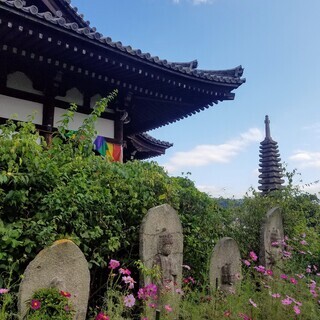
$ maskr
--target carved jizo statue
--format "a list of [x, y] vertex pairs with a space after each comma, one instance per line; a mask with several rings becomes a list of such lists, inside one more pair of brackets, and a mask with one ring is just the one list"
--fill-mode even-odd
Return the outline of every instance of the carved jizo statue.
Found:
[[171, 234], [164, 228], [159, 236], [158, 245], [158, 252], [154, 260], [155, 265], [159, 266], [161, 273], [161, 285], [167, 288], [174, 288], [177, 284], [177, 266], [175, 262], [172, 258], [172, 250], [174, 242], [172, 234]]
[[[140, 258], [146, 268], [151, 269], [156, 266], [158, 266], [161, 272], [161, 278], [158, 284], [162, 287], [171, 287], [181, 288], [182, 269], [183, 259], [183, 235], [181, 223], [177, 212], [170, 206], [167, 204], [155, 207], [149, 210], [142, 222], [140, 230]], [[155, 280], [144, 274], [142, 277], [142, 285], [146, 285]]]
[[241, 258], [239, 249], [237, 244], [235, 240], [229, 237], [225, 237], [220, 240], [216, 245], [213, 250], [211, 257], [210, 264], [210, 272], [209, 277], [212, 290], [216, 290], [218, 289], [223, 291], [226, 293], [233, 293], [240, 282], [242, 278], [241, 269]]
[[274, 272], [281, 264], [283, 246], [282, 242], [284, 238], [284, 232], [281, 212], [279, 208], [274, 208], [269, 210], [262, 224], [261, 233], [260, 261], [260, 263], [268, 269], [273, 269]]

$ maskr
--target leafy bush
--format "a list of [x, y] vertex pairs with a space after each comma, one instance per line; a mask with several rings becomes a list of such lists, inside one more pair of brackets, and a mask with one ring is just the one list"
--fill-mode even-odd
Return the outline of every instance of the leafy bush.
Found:
[[26, 320], [72, 320], [74, 317], [74, 311], [70, 302], [69, 299], [71, 295], [70, 293], [64, 291], [60, 291], [56, 288], [44, 288], [36, 291], [33, 295], [29, 303], [28, 310], [26, 317]]
[[[185, 259], [200, 267], [194, 272], [203, 272], [202, 264], [207, 262], [207, 256], [215, 241], [224, 232], [222, 213], [215, 200], [197, 190], [192, 182], [186, 178], [170, 178], [162, 168], [153, 162], [143, 162], [113, 163], [95, 155], [91, 148], [95, 121], [108, 102], [109, 98], [101, 101], [91, 115], [73, 136], [69, 137], [66, 128], [76, 109], [73, 105], [65, 115], [58, 132], [54, 134], [51, 144], [47, 145], [31, 122], [19, 122], [9, 121], [0, 127], [0, 239], [0, 273], [9, 269], [8, 261], [19, 261], [14, 270], [16, 279], [23, 272], [26, 266], [41, 249], [62, 238], [69, 238], [79, 245], [88, 260], [92, 277], [92, 292], [99, 292], [99, 288], [106, 282], [107, 263], [111, 257], [127, 262], [139, 259], [139, 228], [143, 217], [150, 208], [167, 202], [179, 211], [185, 232]], [[0, 282], [0, 288], [5, 280], [2, 276]], [[198, 253], [196, 259], [194, 252]]]
[[[17, 281], [27, 265], [41, 249], [62, 238], [68, 238], [77, 243], [87, 258], [91, 271], [93, 300], [102, 293], [102, 289], [107, 280], [107, 264], [111, 257], [122, 261], [128, 265], [139, 258], [139, 226], [148, 209], [167, 202], [179, 212], [184, 231], [184, 263], [194, 266], [192, 275], [204, 284], [207, 277], [209, 256], [217, 240], [224, 236], [231, 236], [237, 240], [244, 255], [249, 250], [259, 251], [260, 227], [262, 218], [271, 207], [278, 206], [282, 208], [286, 233], [296, 237], [304, 233], [311, 239], [308, 249], [312, 254], [307, 256], [309, 264], [320, 265], [320, 212], [318, 200], [300, 191], [291, 184], [281, 192], [274, 192], [272, 196], [264, 197], [257, 193], [252, 197], [247, 197], [227, 207], [221, 207], [216, 200], [197, 190], [193, 182], [186, 177], [169, 177], [164, 170], [154, 162], [144, 162], [112, 163], [101, 157], [96, 156], [92, 150], [92, 140], [95, 135], [94, 123], [112, 96], [99, 102], [95, 110], [74, 135], [70, 137], [66, 129], [77, 107], [72, 106], [66, 113], [59, 129], [54, 135], [51, 144], [47, 145], [31, 122], [19, 122], [9, 121], [0, 128], [0, 288], [5, 286], [3, 272], [10, 272], [10, 261], [14, 261], [13, 279]], [[305, 261], [297, 256], [290, 262], [295, 269], [305, 267]]]

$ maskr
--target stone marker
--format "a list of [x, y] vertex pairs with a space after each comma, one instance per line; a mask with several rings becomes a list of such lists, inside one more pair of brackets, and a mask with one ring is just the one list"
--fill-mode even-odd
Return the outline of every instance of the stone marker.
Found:
[[268, 211], [268, 212], [263, 223], [262, 222], [261, 235], [260, 258], [260, 264], [264, 266], [268, 269], [273, 269], [277, 264], [279, 265], [282, 255], [283, 247], [282, 242], [284, 238], [283, 222], [282, 215], [280, 209], [277, 207]]
[[[181, 223], [178, 214], [171, 206], [164, 204], [150, 209], [143, 220], [140, 229], [140, 257], [146, 268], [151, 268], [157, 265], [160, 268], [162, 276], [160, 286], [171, 287], [173, 291], [176, 288], [181, 288], [182, 269], [183, 259], [183, 233]], [[143, 280], [143, 285], [149, 284], [152, 280], [146, 277]]]
[[28, 266], [25, 271], [24, 276], [19, 289], [18, 303], [19, 313], [22, 319], [25, 316], [28, 309], [26, 302], [31, 299], [34, 292], [42, 288], [56, 287], [60, 290], [66, 291], [71, 294], [71, 302], [75, 311], [74, 320], [85, 320], [89, 295], [90, 275], [87, 262], [82, 252], [79, 247], [69, 240], [59, 240], [49, 247], [42, 250]]
[[224, 237], [218, 242], [214, 248], [211, 256], [210, 265], [210, 276], [209, 274], [211, 288], [215, 290], [219, 289], [230, 293], [235, 290], [235, 285], [242, 279], [241, 270], [241, 260], [240, 253], [237, 242], [233, 239], [229, 237]]

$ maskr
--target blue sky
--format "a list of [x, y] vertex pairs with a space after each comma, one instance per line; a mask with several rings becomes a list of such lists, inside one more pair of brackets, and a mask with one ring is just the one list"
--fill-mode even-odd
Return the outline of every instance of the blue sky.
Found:
[[[235, 91], [236, 97], [234, 101], [223, 102], [208, 110], [174, 124], [149, 132], [153, 137], [175, 143], [166, 155], [155, 159], [160, 165], [164, 165], [172, 175], [191, 172], [191, 178], [201, 190], [205, 190], [215, 196], [241, 196], [252, 186], [256, 188], [258, 184], [259, 143], [264, 137], [264, 118], [267, 113], [271, 121], [271, 136], [278, 142], [282, 161], [288, 162], [288, 169], [298, 168], [304, 183], [310, 183], [319, 179], [320, 173], [320, 111], [319, 104], [320, 72], [320, 43], [318, 36], [320, 29], [320, 0], [314, 0], [168, 0], [73, 0], [72, 5], [77, 7], [98, 31], [114, 40], [171, 61], [189, 61], [197, 58], [200, 69], [226, 69], [235, 67], [241, 64], [245, 69], [244, 76], [248, 81]], [[320, 187], [317, 183], [304, 188], [311, 192], [319, 192]]]

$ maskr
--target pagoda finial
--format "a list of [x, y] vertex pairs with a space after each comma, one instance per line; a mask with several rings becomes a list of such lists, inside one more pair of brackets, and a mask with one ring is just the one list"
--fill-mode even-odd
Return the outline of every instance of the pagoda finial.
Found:
[[266, 115], [265, 118], [265, 127], [266, 139], [270, 139], [271, 138], [270, 129], [270, 121], [268, 115]]

